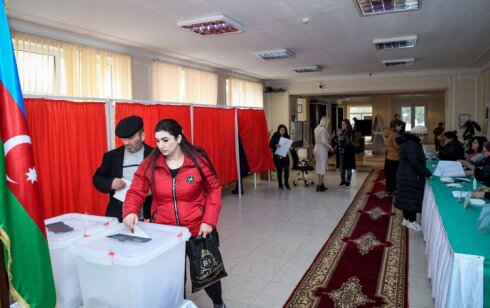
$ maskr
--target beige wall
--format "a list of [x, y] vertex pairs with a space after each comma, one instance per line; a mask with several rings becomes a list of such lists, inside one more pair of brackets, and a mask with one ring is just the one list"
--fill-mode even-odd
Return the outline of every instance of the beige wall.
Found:
[[290, 112], [289, 105], [289, 92], [282, 92], [278, 93], [265, 93], [264, 107], [268, 126], [269, 133], [277, 130], [278, 124], [284, 124], [289, 127]]

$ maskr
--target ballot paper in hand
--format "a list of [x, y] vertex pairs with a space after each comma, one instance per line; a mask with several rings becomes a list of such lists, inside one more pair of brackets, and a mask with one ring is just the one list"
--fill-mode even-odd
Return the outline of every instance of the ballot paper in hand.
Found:
[[126, 194], [130, 187], [131, 183], [131, 182], [123, 178], [122, 179], [125, 183], [126, 184], [124, 188], [116, 190], [114, 195], [114, 199], [115, 198], [123, 202], [125, 201], [125, 198]]
[[434, 173], [435, 176], [443, 177], [464, 177], [465, 175], [462, 165], [459, 161], [439, 161]]
[[275, 154], [284, 157], [286, 157], [291, 146], [293, 142], [293, 140], [282, 137], [280, 137], [279, 143], [281, 146], [276, 149]]

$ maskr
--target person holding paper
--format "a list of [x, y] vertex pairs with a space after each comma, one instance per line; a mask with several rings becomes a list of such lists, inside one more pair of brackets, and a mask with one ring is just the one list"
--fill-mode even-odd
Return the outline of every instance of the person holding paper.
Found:
[[[271, 148], [273, 155], [273, 160], [276, 167], [279, 187], [280, 190], [284, 190], [284, 185], [288, 191], [291, 189], [288, 182], [289, 176], [289, 169], [290, 163], [288, 154], [285, 155], [285, 157], [275, 154], [277, 149], [281, 146], [280, 141], [281, 137], [285, 138], [290, 139], [287, 130], [286, 126], [284, 124], [280, 124], [277, 129], [277, 130], [272, 136], [269, 143], [269, 147]], [[284, 179], [282, 178], [284, 174]]]
[[[124, 222], [131, 231], [137, 225], [140, 208], [145, 200], [147, 191], [151, 188], [153, 195], [152, 212], [151, 219], [153, 223], [185, 227], [188, 228], [193, 237], [206, 237], [211, 234], [212, 238], [219, 238], [216, 229], [221, 208], [221, 184], [214, 168], [205, 151], [201, 148], [194, 147], [187, 139], [180, 124], [172, 119], [164, 119], [157, 124], [155, 130], [155, 138], [157, 147], [151, 153], [141, 164], [136, 171], [132, 184], [127, 194], [124, 209]], [[219, 280], [204, 289], [212, 300], [215, 307], [225, 308], [222, 297], [221, 281]]]
[[[93, 184], [98, 191], [110, 194], [109, 202], [106, 209], [105, 216], [116, 217], [122, 222], [123, 201], [113, 198], [116, 190], [127, 188], [127, 183], [131, 183], [134, 174], [137, 168], [145, 157], [149, 155], [153, 148], [144, 143], [145, 135], [143, 128], [143, 121], [141, 117], [133, 115], [125, 118], [120, 121], [116, 127], [115, 133], [117, 137], [122, 138], [123, 146], [119, 147], [104, 154], [101, 165], [95, 172], [93, 176]], [[147, 196], [143, 209], [143, 216], [146, 220], [150, 218], [150, 209], [152, 198]]]
[[455, 131], [446, 131], [444, 134], [444, 145], [437, 155], [440, 160], [451, 160], [455, 161], [457, 160], [464, 159], [464, 148], [462, 144], [458, 141], [458, 137]]
[[394, 201], [395, 207], [403, 211], [403, 220], [402, 224], [408, 228], [417, 231], [421, 231], [421, 226], [416, 221], [416, 214], [421, 212], [425, 186], [426, 178], [430, 178], [432, 174], [426, 167], [426, 158], [419, 138], [411, 133], [406, 132], [399, 135], [395, 140], [398, 144], [400, 148], [400, 162], [396, 177], [396, 195]]
[[342, 187], [348, 189], [350, 188], [351, 179], [352, 175], [352, 169], [356, 169], [355, 154], [353, 142], [354, 136], [352, 128], [349, 119], [342, 120], [341, 129], [338, 135], [338, 144], [339, 166], [341, 177], [341, 181], [338, 187]]
[[313, 151], [315, 159], [315, 171], [318, 177], [318, 184], [316, 187], [316, 192], [327, 190], [323, 182], [326, 171], [327, 170], [328, 152], [333, 150], [329, 142], [327, 130], [329, 123], [329, 119], [325, 116], [323, 116], [320, 121], [319, 125], [314, 129], [315, 143], [314, 149]]

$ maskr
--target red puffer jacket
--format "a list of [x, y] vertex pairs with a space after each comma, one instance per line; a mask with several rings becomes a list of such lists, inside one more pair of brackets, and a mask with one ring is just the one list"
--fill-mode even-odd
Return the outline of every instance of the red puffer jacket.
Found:
[[157, 157], [153, 184], [151, 184], [152, 172], [151, 167], [147, 168], [151, 154], [140, 165], [135, 174], [130, 188], [127, 193], [124, 204], [123, 217], [131, 213], [138, 214], [151, 185], [153, 197], [151, 209], [153, 222], [168, 225], [178, 225], [187, 227], [193, 236], [197, 236], [202, 222], [209, 224], [216, 227], [221, 207], [221, 186], [218, 178], [204, 162], [204, 158], [200, 158], [199, 162], [208, 183], [206, 186], [197, 168], [191, 159], [186, 156], [177, 176], [173, 179], [169, 169], [162, 154]]

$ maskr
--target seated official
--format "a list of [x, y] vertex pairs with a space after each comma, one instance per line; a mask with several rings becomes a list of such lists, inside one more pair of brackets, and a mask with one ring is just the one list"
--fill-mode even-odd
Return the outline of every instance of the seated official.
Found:
[[444, 133], [444, 144], [443, 148], [439, 152], [437, 157], [441, 160], [450, 160], [454, 161], [464, 159], [464, 148], [462, 144], [458, 141], [458, 137], [455, 131], [448, 131]]
[[473, 138], [471, 145], [471, 151], [465, 160], [460, 160], [463, 166], [464, 167], [468, 170], [473, 170], [481, 165], [484, 158], [483, 149], [484, 143], [487, 142], [487, 138], [483, 136], [478, 136]]
[[466, 172], [466, 175], [474, 175], [476, 179], [480, 182], [484, 183], [486, 186], [490, 186], [490, 142], [487, 141], [483, 144], [482, 151], [483, 158], [478, 165], [473, 164], [465, 160], [460, 160], [463, 166], [470, 170]]

